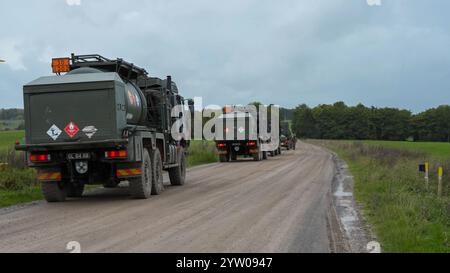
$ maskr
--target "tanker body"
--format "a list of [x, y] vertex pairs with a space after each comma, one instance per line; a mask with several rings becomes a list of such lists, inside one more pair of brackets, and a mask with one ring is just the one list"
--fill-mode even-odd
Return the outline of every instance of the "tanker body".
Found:
[[184, 185], [186, 171], [186, 155], [185, 150], [189, 144], [187, 140], [175, 138], [170, 135], [172, 124], [177, 120], [171, 117], [171, 109], [177, 105], [184, 106], [185, 100], [180, 96], [176, 85], [169, 76], [165, 80], [149, 77], [145, 70], [120, 59], [110, 60], [99, 55], [76, 55], [72, 54], [71, 58], [53, 59], [52, 66], [56, 76], [42, 77], [24, 86], [25, 130], [25, 138], [15, 149], [27, 152], [27, 165], [36, 168], [44, 197], [49, 202], [63, 201], [68, 197], [81, 197], [86, 184], [102, 184], [106, 187], [114, 187], [124, 180], [128, 181], [131, 195], [136, 198], [147, 198], [154, 194], [160, 194], [164, 189], [162, 171], [167, 169], [172, 185]]

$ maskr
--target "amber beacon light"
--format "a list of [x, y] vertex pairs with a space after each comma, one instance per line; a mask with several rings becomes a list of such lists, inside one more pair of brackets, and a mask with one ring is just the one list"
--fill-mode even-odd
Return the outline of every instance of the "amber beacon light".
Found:
[[53, 59], [52, 60], [52, 69], [53, 73], [62, 73], [69, 72], [70, 70], [70, 59], [68, 58], [55, 58]]

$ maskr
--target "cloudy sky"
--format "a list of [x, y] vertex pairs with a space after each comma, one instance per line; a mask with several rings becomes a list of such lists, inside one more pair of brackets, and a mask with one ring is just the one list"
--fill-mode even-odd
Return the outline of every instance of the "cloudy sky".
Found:
[[[0, 107], [22, 107], [22, 85], [40, 76], [51, 74], [50, 61], [52, 57], [68, 56], [72, 52], [79, 54], [97, 53], [112, 58], [120, 57], [145, 68], [154, 76], [172, 75], [185, 97], [202, 96], [205, 104], [245, 103], [256, 100], [291, 107], [304, 103], [311, 105], [344, 101], [351, 106], [360, 102], [368, 105], [402, 107], [416, 112], [427, 108], [450, 103], [450, 0], [283, 0], [277, 1], [255, 0], [154, 0], [142, 1], [81, 0], [11, 1], [0, 1], [0, 58], [7, 62], [0, 64]], [[381, 5], [368, 5], [367, 1], [374, 3], [380, 1]]]

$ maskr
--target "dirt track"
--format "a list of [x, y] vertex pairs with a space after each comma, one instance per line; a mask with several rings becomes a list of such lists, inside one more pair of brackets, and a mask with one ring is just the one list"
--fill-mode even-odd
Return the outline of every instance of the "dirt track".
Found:
[[116, 189], [99, 189], [88, 193], [81, 199], [72, 199], [64, 203], [49, 204], [42, 202], [21, 208], [0, 210], [0, 252], [67, 252], [66, 245], [68, 241], [79, 241], [82, 252], [329, 252], [331, 243], [328, 217], [331, 185], [334, 173], [334, 163], [330, 154], [320, 148], [299, 142], [297, 151], [284, 151], [283, 155], [260, 162], [250, 161], [212, 164], [193, 168], [188, 171], [186, 185], [182, 187], [168, 186], [163, 194], [146, 200], [134, 200], [129, 198], [126, 188]]

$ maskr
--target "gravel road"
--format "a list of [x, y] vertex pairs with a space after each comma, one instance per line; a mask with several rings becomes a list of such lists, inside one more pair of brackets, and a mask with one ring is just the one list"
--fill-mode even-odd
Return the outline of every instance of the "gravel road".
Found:
[[19, 207], [0, 210], [0, 252], [68, 252], [65, 245], [70, 241], [80, 242], [82, 252], [330, 252], [337, 232], [333, 227], [330, 210], [330, 193], [335, 170], [335, 164], [330, 153], [318, 147], [299, 142], [296, 151], [283, 151], [283, 155], [259, 162], [243, 159], [236, 162], [210, 164], [189, 169], [185, 187], [170, 187], [166, 178], [166, 189], [161, 196], [153, 196], [147, 200], [136, 200], [129, 198], [126, 187], [115, 189], [97, 189], [87, 193], [80, 199], [70, 199], [66, 202], [48, 204], [43, 201]]

